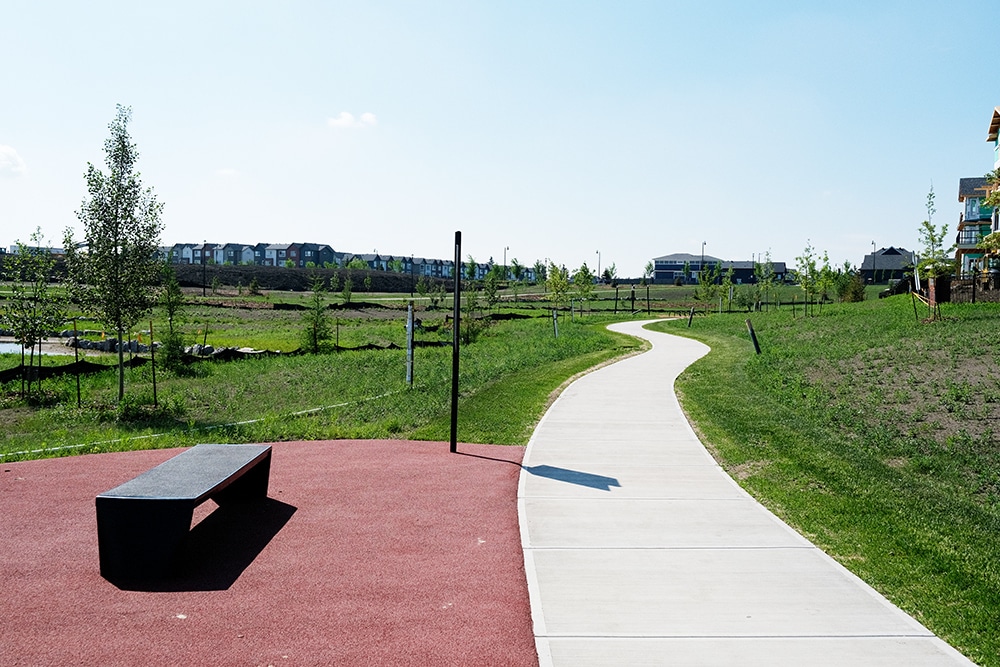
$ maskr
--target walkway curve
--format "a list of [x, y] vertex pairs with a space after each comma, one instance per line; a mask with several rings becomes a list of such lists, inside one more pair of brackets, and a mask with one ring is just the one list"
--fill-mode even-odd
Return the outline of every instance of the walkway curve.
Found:
[[672, 387], [679, 373], [710, 350], [700, 342], [643, 329], [644, 321], [613, 325], [611, 329], [651, 340], [652, 349], [586, 375], [569, 386], [544, 415], [527, 447], [518, 486], [518, 512], [539, 665], [677, 664], [722, 665], [966, 665], [973, 664], [777, 518], [746, 493], [712, 459], [684, 417]]

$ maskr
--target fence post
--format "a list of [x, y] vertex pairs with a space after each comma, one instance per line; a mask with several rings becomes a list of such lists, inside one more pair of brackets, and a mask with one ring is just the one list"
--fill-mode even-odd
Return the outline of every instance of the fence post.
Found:
[[750, 319], [745, 320], [745, 321], [752, 341], [757, 355], [761, 355], [761, 349], [759, 344], [753, 327]]
[[692, 306], [690, 310], [688, 322], [687, 327], [690, 328], [692, 323], [693, 317], [695, 312], [695, 308]]
[[552, 310], [552, 314], [554, 330], [554, 337], [558, 339], [558, 315], [557, 311], [554, 307]]

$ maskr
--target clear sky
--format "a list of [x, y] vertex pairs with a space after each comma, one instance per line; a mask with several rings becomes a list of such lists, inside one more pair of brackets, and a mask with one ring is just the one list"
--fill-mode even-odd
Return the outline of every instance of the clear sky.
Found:
[[165, 205], [163, 242], [322, 242], [342, 251], [451, 258], [454, 230], [463, 231], [463, 254], [481, 261], [517, 258], [524, 265], [546, 257], [571, 267], [616, 264], [620, 276], [637, 276], [652, 257], [684, 251], [738, 261], [769, 250], [775, 260], [792, 263], [808, 242], [835, 261], [859, 264], [873, 244], [918, 249], [917, 232], [931, 185], [937, 196], [935, 222], [956, 230], [958, 178], [984, 175], [994, 164], [986, 135], [993, 107], [1000, 104], [996, 62], [1000, 4], [996, 0], [797, 2], [692, 1], [314, 2], [0, 2], [0, 41], [5, 53], [0, 82], [0, 243], [6, 247], [38, 227], [57, 246], [67, 225], [77, 227], [87, 162], [104, 165], [103, 145], [118, 102], [134, 109], [130, 130], [140, 152], [139, 171]]

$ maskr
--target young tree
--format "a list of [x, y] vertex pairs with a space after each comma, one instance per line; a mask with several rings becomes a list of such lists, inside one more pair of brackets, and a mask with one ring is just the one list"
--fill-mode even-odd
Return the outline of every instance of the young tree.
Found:
[[535, 279], [536, 283], [545, 283], [547, 280], [547, 265], [540, 260], [536, 260], [534, 267], [534, 271]]
[[821, 259], [822, 263], [819, 268], [816, 281], [816, 287], [819, 295], [820, 307], [820, 314], [822, 311], [823, 302], [829, 298], [829, 293], [835, 286], [835, 273], [829, 262], [828, 252], [824, 251]]
[[478, 264], [471, 254], [469, 254], [466, 263], [464, 267], [466, 279], [470, 282], [474, 282], [476, 280], [478, 271]]
[[160, 359], [165, 368], [175, 371], [181, 367], [185, 341], [181, 326], [184, 320], [183, 310], [184, 298], [174, 270], [169, 264], [165, 264], [163, 270], [163, 286], [159, 298], [159, 304], [167, 318], [168, 328], [167, 334], [162, 341], [161, 355]]
[[919, 239], [923, 246], [923, 252], [917, 266], [921, 276], [936, 277], [951, 275], [955, 270], [954, 262], [949, 257], [954, 249], [954, 245], [945, 249], [944, 242], [948, 235], [946, 223], [937, 228], [932, 223], [933, 215], [936, 211], [934, 204], [935, 196], [932, 185], [926, 199], [927, 220], [922, 221], [918, 231]]
[[644, 268], [643, 279], [643, 284], [652, 279], [654, 275], [655, 271], [655, 267], [654, 262], [651, 260], [646, 263]]
[[551, 300], [557, 309], [564, 305], [570, 285], [568, 273], [565, 269], [561, 268], [553, 263], [550, 263], [546, 271], [548, 277], [546, 281]]
[[312, 295], [309, 301], [308, 308], [303, 315], [302, 348], [308, 353], [319, 353], [334, 335], [329, 320], [326, 301], [327, 291], [323, 279], [317, 276], [313, 278], [311, 287]]
[[616, 266], [613, 262], [610, 266], [606, 267], [602, 274], [601, 278], [608, 283], [613, 287], [617, 285], [617, 271]]
[[770, 251], [766, 251], [763, 263], [757, 262], [754, 266], [755, 275], [759, 289], [759, 293], [762, 294], [765, 302], [769, 300], [770, 291], [775, 281], [775, 276], [774, 265], [771, 259]]
[[524, 275], [524, 266], [520, 264], [517, 258], [512, 258], [510, 266], [510, 275], [514, 281], [521, 281]]
[[350, 304], [352, 299], [353, 281], [349, 273], [344, 279], [341, 291], [341, 295], [344, 304]]
[[[54, 259], [47, 249], [39, 227], [31, 236], [31, 246], [18, 241], [16, 252], [8, 256], [4, 264], [6, 279], [10, 281], [10, 295], [0, 312], [0, 326], [10, 329], [16, 341], [22, 346], [30, 349], [28, 368], [33, 370], [35, 346], [40, 344], [49, 331], [61, 325], [65, 318], [65, 303], [59, 296], [49, 290], [49, 284], [53, 277]], [[31, 377], [29, 373], [27, 392], [31, 392]], [[22, 390], [24, 376], [22, 352]], [[39, 367], [41, 364], [41, 354], [39, 350]]]
[[594, 277], [585, 261], [573, 276], [573, 284], [580, 299], [588, 299], [594, 291]]
[[815, 292], [818, 273], [816, 262], [815, 249], [811, 246], [811, 242], [807, 241], [807, 245], [803, 251], [801, 256], [796, 257], [798, 278], [801, 288], [805, 291], [807, 313], [811, 295]]
[[89, 196], [85, 198], [77, 215], [84, 228], [85, 252], [79, 251], [71, 229], [67, 229], [64, 242], [71, 293], [79, 300], [83, 308], [117, 333], [119, 357], [119, 402], [124, 398], [124, 352], [122, 342], [125, 333], [150, 310], [155, 301], [154, 285], [160, 273], [160, 263], [156, 258], [162, 226], [160, 219], [162, 208], [151, 188], [143, 188], [139, 173], [135, 171], [138, 152], [127, 131], [132, 109], [118, 105], [116, 118], [109, 126], [111, 136], [105, 141], [106, 174], [92, 164], [87, 165], [86, 180]]
[[720, 288], [719, 282], [721, 277], [721, 263], [717, 262], [713, 265], [706, 265], [702, 270], [698, 272], [698, 284], [697, 295], [699, 299], [710, 303], [715, 301], [718, 296]]
[[483, 295], [488, 309], [492, 311], [500, 299], [498, 291], [503, 271], [502, 266], [494, 265], [487, 274], [483, 282]]

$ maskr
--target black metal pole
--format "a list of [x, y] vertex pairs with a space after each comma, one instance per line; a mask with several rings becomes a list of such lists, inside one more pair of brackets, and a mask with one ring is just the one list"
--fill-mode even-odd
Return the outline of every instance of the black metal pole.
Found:
[[154, 408], [158, 408], [156, 379], [155, 370], [156, 368], [155, 357], [153, 325], [153, 321], [150, 319], [149, 338], [149, 348], [151, 356], [151, 363], [152, 381], [154, 404]]
[[79, 343], [77, 325], [77, 318], [73, 317], [74, 331], [74, 348], [76, 384], [78, 409], [81, 407], [81, 392], [79, 372]]
[[452, 383], [450, 445], [450, 453], [457, 453], [458, 404], [459, 382], [460, 324], [461, 258], [461, 232], [456, 230], [455, 235], [454, 270], [453, 330]]

